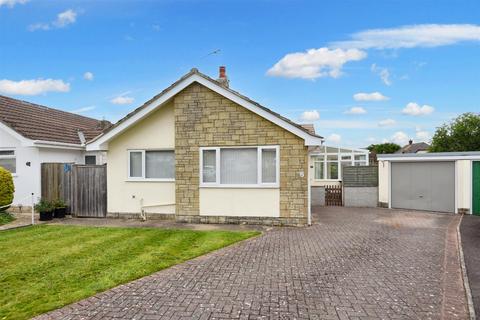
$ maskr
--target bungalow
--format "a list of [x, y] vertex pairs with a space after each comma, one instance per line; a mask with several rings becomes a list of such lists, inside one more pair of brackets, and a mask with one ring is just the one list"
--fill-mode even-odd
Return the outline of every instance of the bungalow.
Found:
[[[309, 153], [316, 150], [316, 157], [324, 139], [315, 133], [312, 126], [302, 126], [289, 120], [229, 88], [224, 66], [220, 68], [219, 80], [215, 80], [193, 69], [162, 92], [131, 113], [87, 144], [87, 151], [92, 152], [106, 151], [108, 159], [107, 182], [108, 216], [129, 217], [143, 214], [160, 217], [168, 216], [182, 222], [229, 223], [269, 223], [287, 225], [304, 225], [310, 222], [310, 177], [314, 169], [309, 167]], [[328, 179], [339, 178], [330, 173]]]
[[104, 128], [110, 124], [109, 122], [101, 121], [27, 102], [3, 96], [0, 96], [0, 165], [12, 173], [15, 187], [14, 206], [29, 206], [31, 202], [31, 193], [38, 199], [41, 195], [41, 163], [48, 162], [74, 163], [81, 164], [100, 164], [106, 161], [100, 152], [85, 152], [85, 142], [101, 133]]

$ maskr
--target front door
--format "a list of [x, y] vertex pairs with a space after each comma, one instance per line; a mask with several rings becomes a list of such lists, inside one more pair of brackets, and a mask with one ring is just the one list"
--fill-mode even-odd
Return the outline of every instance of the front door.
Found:
[[473, 164], [472, 169], [472, 196], [473, 214], [478, 215], [480, 215], [480, 161], [473, 161], [472, 164]]

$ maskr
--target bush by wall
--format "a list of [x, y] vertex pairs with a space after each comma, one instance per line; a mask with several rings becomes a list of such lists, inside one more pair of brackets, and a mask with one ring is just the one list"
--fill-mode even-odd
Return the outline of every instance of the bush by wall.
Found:
[[14, 189], [14, 185], [12, 176], [10, 172], [2, 167], [0, 167], [0, 208], [0, 212], [6, 210], [6, 208], [1, 208], [2, 207], [8, 205], [13, 202]]

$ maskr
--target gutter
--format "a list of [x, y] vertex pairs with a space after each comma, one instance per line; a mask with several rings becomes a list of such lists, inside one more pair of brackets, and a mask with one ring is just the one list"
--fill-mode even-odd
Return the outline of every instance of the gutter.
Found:
[[34, 140], [32, 145], [39, 147], [44, 147], [57, 148], [64, 149], [85, 150], [85, 145], [74, 144], [70, 143], [66, 143], [50, 141], [40, 140]]

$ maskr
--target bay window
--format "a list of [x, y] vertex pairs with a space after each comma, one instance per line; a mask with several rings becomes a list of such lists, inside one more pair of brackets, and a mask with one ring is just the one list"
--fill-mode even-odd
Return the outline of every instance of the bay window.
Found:
[[173, 150], [128, 150], [128, 177], [132, 180], [142, 180], [165, 181], [173, 181], [175, 177], [175, 156]]
[[268, 187], [274, 187], [278, 186], [279, 178], [279, 150], [278, 146], [263, 146], [259, 147], [246, 147], [200, 148], [200, 184], [203, 186], [238, 187], [257, 187], [261, 186]]
[[11, 150], [0, 149], [0, 167], [2, 167], [11, 173], [14, 174], [16, 173], [16, 158], [15, 151], [10, 149]]

